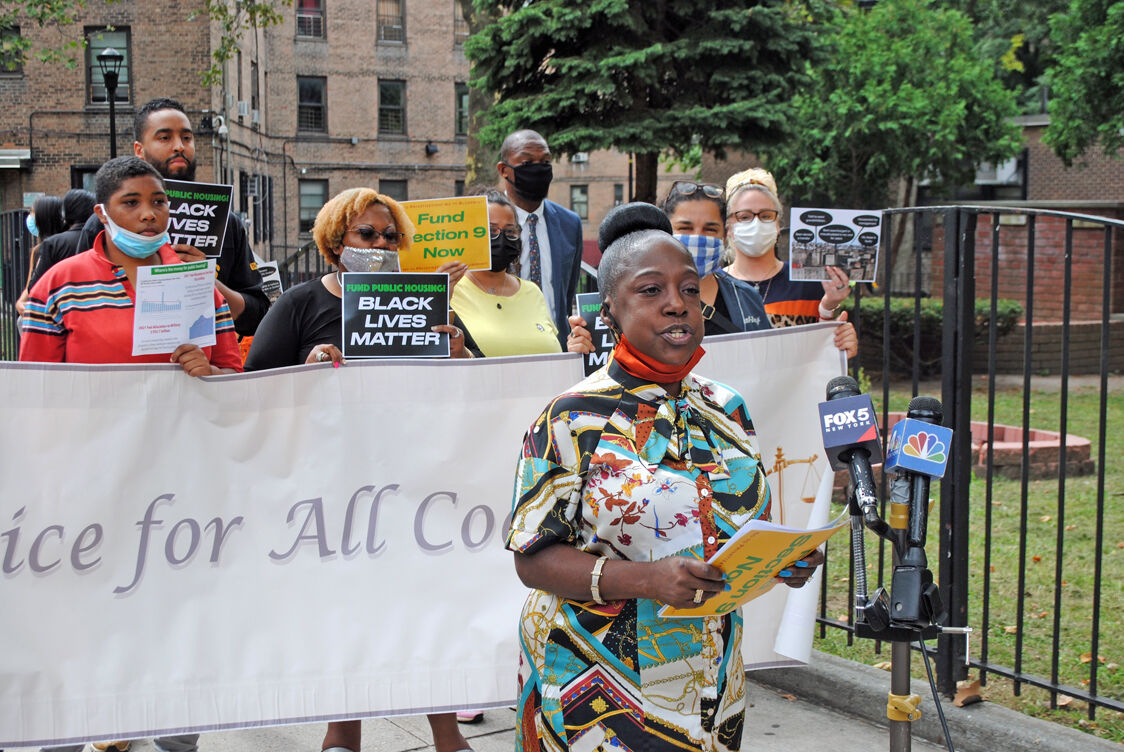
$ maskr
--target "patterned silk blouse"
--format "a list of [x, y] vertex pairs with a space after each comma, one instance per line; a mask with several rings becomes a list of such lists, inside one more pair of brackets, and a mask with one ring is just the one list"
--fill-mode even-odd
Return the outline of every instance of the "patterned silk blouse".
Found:
[[[554, 400], [527, 434], [516, 480], [513, 519], [508, 548], [529, 555], [557, 543], [614, 559], [649, 562], [669, 556], [708, 556], [749, 519], [768, 516], [770, 497], [759, 457], [749, 442], [754, 431], [741, 397], [726, 386], [689, 374], [678, 397], [623, 371], [615, 360]], [[739, 750], [744, 712], [744, 675], [741, 656], [742, 616], [664, 619], [655, 615], [662, 604], [647, 599], [621, 600], [602, 606], [532, 590], [522, 612], [520, 698], [516, 748], [526, 750]]]

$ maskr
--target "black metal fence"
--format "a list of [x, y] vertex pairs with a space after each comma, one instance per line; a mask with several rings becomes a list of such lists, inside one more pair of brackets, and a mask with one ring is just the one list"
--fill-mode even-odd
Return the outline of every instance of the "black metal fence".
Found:
[[16, 303], [26, 285], [29, 273], [30, 253], [35, 241], [27, 230], [25, 223], [28, 210], [21, 209], [0, 212], [0, 360], [18, 360], [19, 336]]
[[[1124, 478], [1124, 457], [1107, 451], [1110, 374], [1124, 370], [1124, 269], [1115, 268], [1124, 254], [1124, 221], [1053, 211], [992, 206], [958, 206], [889, 210], [885, 214], [877, 314], [855, 316], [864, 355], [853, 366], [880, 383], [883, 426], [894, 401], [906, 402], [922, 388], [934, 392], [938, 378], [946, 424], [955, 429], [949, 465], [939, 491], [939, 550], [929, 558], [940, 562], [938, 575], [951, 626], [973, 626], [979, 651], [966, 665], [963, 636], [941, 636], [935, 650], [941, 691], [951, 695], [972, 665], [984, 684], [991, 675], [1011, 679], [1016, 696], [1028, 685], [1045, 689], [1054, 708], [1063, 694], [1088, 703], [1088, 717], [1094, 719], [1097, 707], [1124, 711], [1124, 689], [1116, 677], [1102, 690], [1103, 649], [1118, 650], [1124, 636], [1120, 622], [1122, 561], [1114, 552], [1124, 525], [1120, 488], [1106, 488], [1106, 478]], [[854, 634], [848, 615], [853, 586], [847, 577], [823, 578], [819, 634], [833, 627]], [[1075, 365], [1100, 397], [1087, 445], [1071, 437], [1069, 406]], [[872, 579], [889, 583], [890, 558], [881, 542]], [[1022, 307], [1023, 324], [1003, 327], [1010, 297]], [[1001, 395], [1008, 415], [1021, 413], [1017, 425], [1003, 426], [996, 417]], [[939, 299], [939, 323], [927, 348], [923, 336]], [[1034, 375], [1051, 374], [1050, 396], [1034, 390]], [[871, 307], [858, 288], [855, 313]], [[925, 373], [925, 358], [937, 354], [935, 370]], [[996, 381], [1005, 373], [1013, 383], [1000, 391]], [[1052, 442], [1036, 428], [1055, 432], [1061, 438]], [[902, 223], [912, 227], [894, 247]], [[1039, 416], [1055, 412], [1057, 422]]]
[[297, 251], [285, 258], [279, 265], [279, 271], [284, 289], [287, 290], [296, 285], [314, 278], [320, 277], [330, 269], [327, 263], [319, 251], [314, 241], [309, 241], [299, 247]]

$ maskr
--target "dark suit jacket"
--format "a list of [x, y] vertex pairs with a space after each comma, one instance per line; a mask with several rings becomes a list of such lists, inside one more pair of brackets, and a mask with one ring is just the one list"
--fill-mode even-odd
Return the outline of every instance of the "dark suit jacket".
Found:
[[552, 312], [564, 351], [569, 330], [567, 319], [573, 305], [581, 269], [582, 251], [582, 222], [577, 214], [546, 198], [543, 203], [543, 211], [550, 247], [551, 261], [552, 287], [555, 305]]

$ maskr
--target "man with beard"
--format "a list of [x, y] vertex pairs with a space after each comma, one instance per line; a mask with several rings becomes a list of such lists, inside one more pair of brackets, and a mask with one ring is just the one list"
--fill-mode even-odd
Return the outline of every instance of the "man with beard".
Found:
[[[134, 154], [152, 165], [164, 178], [185, 181], [194, 181], [196, 169], [194, 135], [190, 121], [182, 105], [174, 99], [160, 98], [147, 102], [137, 110], [134, 120]], [[252, 336], [269, 306], [269, 301], [262, 289], [262, 281], [254, 263], [246, 229], [239, 217], [231, 212], [227, 222], [221, 250], [217, 259], [216, 287], [227, 301], [234, 319], [236, 332], [241, 336]], [[95, 215], [84, 224], [75, 252], [81, 252], [93, 247], [93, 240], [103, 228]], [[206, 260], [204, 252], [190, 245], [178, 244], [173, 247], [184, 262]]]
[[565, 349], [567, 336], [570, 330], [567, 319], [574, 301], [582, 257], [582, 222], [577, 214], [546, 198], [553, 175], [550, 150], [543, 136], [533, 130], [519, 130], [507, 136], [501, 146], [497, 170], [503, 181], [503, 191], [516, 207], [517, 221], [522, 229], [523, 252], [520, 258], [520, 276], [534, 282], [541, 288], [558, 330], [561, 346]]

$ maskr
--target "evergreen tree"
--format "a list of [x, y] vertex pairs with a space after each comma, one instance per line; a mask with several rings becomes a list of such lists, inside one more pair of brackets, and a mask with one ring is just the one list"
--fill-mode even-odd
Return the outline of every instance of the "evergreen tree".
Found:
[[482, 142], [494, 148], [512, 131], [527, 127], [543, 133], [555, 153], [572, 153], [612, 147], [637, 154], [637, 200], [655, 201], [657, 164], [661, 151], [680, 158], [696, 146], [720, 156], [731, 146], [751, 150], [783, 138], [789, 126], [789, 103], [796, 86], [804, 80], [806, 65], [815, 48], [816, 27], [809, 14], [809, 3], [790, 0], [589, 0], [531, 0], [514, 5], [498, 0], [474, 0], [476, 9], [497, 19], [471, 38], [465, 50], [473, 64], [473, 83], [496, 97], [479, 135]]

